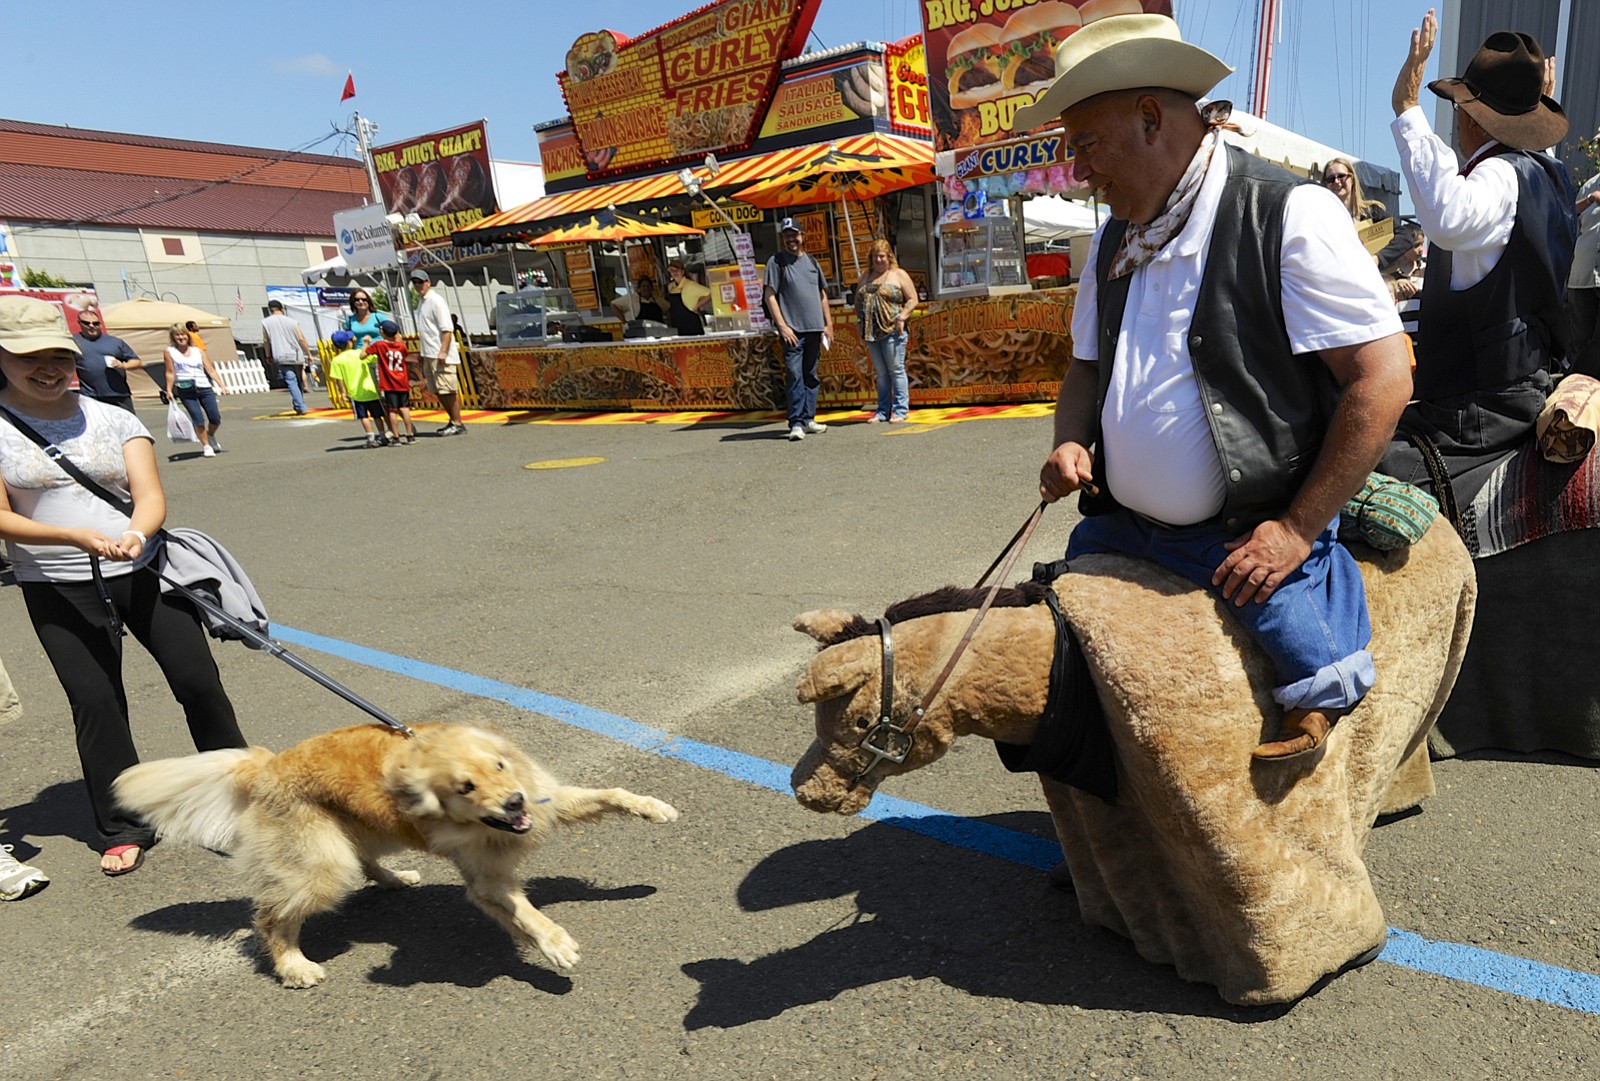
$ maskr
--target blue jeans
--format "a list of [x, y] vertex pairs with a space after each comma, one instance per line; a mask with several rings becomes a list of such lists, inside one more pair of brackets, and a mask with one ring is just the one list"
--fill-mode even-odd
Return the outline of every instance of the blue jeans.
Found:
[[213, 424], [220, 424], [221, 416], [215, 392], [212, 387], [192, 387], [188, 388], [175, 388], [175, 394], [186, 410], [203, 442], [208, 419]]
[[306, 412], [306, 408], [300, 384], [300, 365], [283, 365], [279, 367], [279, 372], [283, 379], [290, 395], [294, 411], [298, 413]]
[[882, 419], [901, 419], [906, 416], [909, 408], [908, 383], [905, 366], [908, 335], [902, 331], [870, 340], [866, 342], [874, 367], [877, 391], [877, 403], [875, 415]]
[[[1264, 603], [1249, 602], [1240, 607], [1223, 600], [1226, 610], [1267, 653], [1276, 667], [1279, 684], [1273, 690], [1273, 697], [1287, 709], [1300, 708], [1339, 710], [1355, 705], [1372, 687], [1376, 674], [1368, 647], [1371, 633], [1362, 577], [1351, 554], [1336, 540], [1337, 519], [1316, 540], [1306, 561], [1282, 582]], [[1113, 552], [1148, 559], [1178, 574], [1222, 600], [1220, 588], [1211, 585], [1211, 576], [1228, 554], [1224, 545], [1237, 535], [1231, 530], [1206, 524], [1177, 528], [1160, 527], [1123, 508], [1082, 520], [1069, 539], [1066, 558], [1097, 552]]]
[[815, 420], [817, 397], [820, 380], [818, 369], [821, 347], [822, 331], [796, 332], [797, 342], [792, 346], [784, 342], [783, 349], [786, 372], [787, 413], [789, 425], [803, 424]]

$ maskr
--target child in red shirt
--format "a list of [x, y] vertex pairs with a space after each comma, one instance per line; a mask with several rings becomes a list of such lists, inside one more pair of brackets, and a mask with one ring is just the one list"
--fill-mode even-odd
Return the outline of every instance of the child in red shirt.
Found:
[[[400, 328], [395, 322], [386, 320], [379, 327], [383, 337], [370, 343], [364, 350], [365, 354], [376, 358], [377, 382], [393, 446], [403, 442], [408, 445], [416, 443], [415, 429], [409, 407], [410, 379], [406, 361], [407, 347], [400, 339]], [[396, 418], [397, 414], [405, 421], [406, 435], [402, 438]]]

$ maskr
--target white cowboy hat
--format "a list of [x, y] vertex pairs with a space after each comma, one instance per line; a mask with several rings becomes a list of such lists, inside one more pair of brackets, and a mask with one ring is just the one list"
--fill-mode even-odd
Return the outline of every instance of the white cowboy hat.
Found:
[[1056, 78], [1034, 101], [1016, 112], [1012, 129], [1020, 133], [1055, 121], [1063, 111], [1091, 97], [1113, 91], [1157, 87], [1176, 89], [1199, 99], [1235, 70], [1199, 47], [1183, 42], [1176, 22], [1168, 16], [1148, 14], [1112, 16], [1096, 20], [1066, 38], [1056, 51]]

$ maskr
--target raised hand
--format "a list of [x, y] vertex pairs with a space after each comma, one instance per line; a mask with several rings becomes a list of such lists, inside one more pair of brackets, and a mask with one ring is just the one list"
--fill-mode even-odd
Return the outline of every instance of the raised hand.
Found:
[[[1419, 29], [1412, 31], [1408, 53], [1397, 76], [1392, 95], [1392, 104], [1395, 115], [1399, 116], [1410, 108], [1417, 106], [1425, 68], [1437, 38], [1438, 23], [1434, 10], [1429, 8]], [[1554, 77], [1553, 70], [1546, 77]]]

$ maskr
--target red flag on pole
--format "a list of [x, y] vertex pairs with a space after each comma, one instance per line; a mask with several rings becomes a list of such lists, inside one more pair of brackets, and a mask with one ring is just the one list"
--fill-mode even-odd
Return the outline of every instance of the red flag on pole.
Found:
[[353, 73], [347, 73], [347, 79], [340, 98], [341, 103], [356, 96], [356, 92], [353, 80]]

